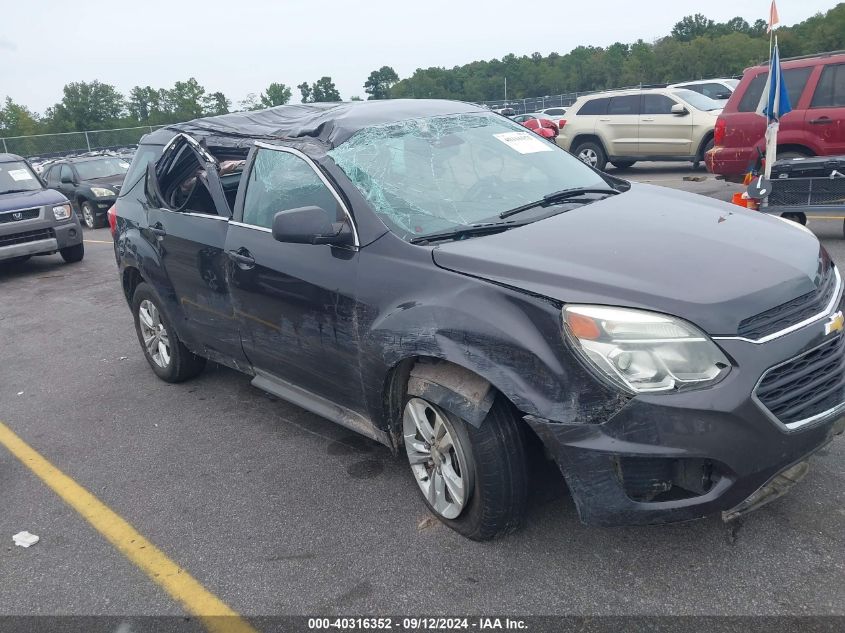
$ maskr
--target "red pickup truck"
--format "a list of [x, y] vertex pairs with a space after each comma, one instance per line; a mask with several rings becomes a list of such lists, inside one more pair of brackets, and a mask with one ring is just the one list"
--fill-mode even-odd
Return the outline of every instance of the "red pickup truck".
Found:
[[[784, 77], [793, 110], [782, 117], [778, 135], [778, 158], [806, 156], [845, 155], [845, 50], [830, 53], [783, 60]], [[746, 69], [742, 79], [717, 120], [714, 132], [714, 148], [705, 154], [705, 163], [710, 172], [724, 176], [727, 180], [740, 181], [745, 173], [757, 162], [758, 150], [764, 151], [766, 119], [755, 112], [761, 102], [768, 73], [768, 62]]]

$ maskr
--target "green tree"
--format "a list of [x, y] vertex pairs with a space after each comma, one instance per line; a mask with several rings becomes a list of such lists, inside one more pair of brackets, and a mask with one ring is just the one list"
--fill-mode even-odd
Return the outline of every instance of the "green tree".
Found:
[[5, 137], [31, 135], [39, 133], [39, 123], [36, 114], [23, 105], [15, 103], [10, 97], [6, 97], [5, 102], [0, 110], [0, 136]]
[[686, 16], [674, 26], [671, 32], [671, 36], [681, 41], [689, 41], [697, 37], [710, 34], [715, 26], [714, 21], [701, 14], [696, 14], [692, 16]]
[[51, 121], [51, 127], [60, 131], [79, 131], [107, 127], [115, 123], [121, 116], [126, 108], [123, 96], [112, 85], [101, 83], [96, 80], [91, 82], [71, 82], [63, 87], [63, 99], [52, 108], [48, 110], [48, 117]]
[[292, 94], [292, 90], [283, 83], [277, 83], [275, 82], [270, 84], [266, 90], [262, 92], [259, 98], [260, 107], [267, 108], [286, 104], [290, 101]]
[[399, 77], [393, 68], [388, 66], [383, 66], [379, 69], [371, 72], [363, 87], [366, 93], [370, 95], [368, 99], [373, 100], [386, 99], [390, 98], [390, 89], [399, 81]]
[[313, 102], [313, 88], [306, 82], [301, 83], [296, 87], [300, 90], [301, 96], [301, 102], [306, 103]]
[[176, 120], [184, 121], [200, 117], [204, 115], [206, 100], [206, 92], [204, 87], [199, 84], [195, 78], [190, 78], [186, 81], [177, 81], [172, 89], [167, 92], [167, 96], [171, 110]]
[[203, 114], [209, 116], [224, 114], [228, 113], [231, 102], [223, 93], [218, 91], [210, 94], [203, 98]]

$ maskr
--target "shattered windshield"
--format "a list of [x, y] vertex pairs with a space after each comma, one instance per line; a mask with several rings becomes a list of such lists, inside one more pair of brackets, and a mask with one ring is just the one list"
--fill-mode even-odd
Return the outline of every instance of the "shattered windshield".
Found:
[[403, 238], [410, 239], [434, 233], [498, 220], [501, 212], [542, 198], [548, 194], [565, 189], [587, 187], [608, 187], [607, 183], [594, 171], [566, 152], [521, 126], [495, 114], [473, 113], [416, 119], [365, 128], [328, 153], [370, 203], [388, 227]]

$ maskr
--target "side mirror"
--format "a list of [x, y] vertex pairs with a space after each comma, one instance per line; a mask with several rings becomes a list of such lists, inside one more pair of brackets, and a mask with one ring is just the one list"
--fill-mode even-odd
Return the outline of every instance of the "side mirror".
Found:
[[352, 245], [354, 241], [352, 231], [346, 222], [334, 222], [335, 216], [319, 206], [308, 206], [277, 212], [274, 217], [272, 227], [272, 236], [278, 241], [288, 243], [344, 245]]
[[676, 104], [671, 107], [671, 114], [682, 116], [688, 114], [689, 112], [686, 107], [682, 104]]
[[729, 92], [724, 92], [716, 94], [715, 99], [720, 100], [725, 99], [729, 99], [733, 93]]

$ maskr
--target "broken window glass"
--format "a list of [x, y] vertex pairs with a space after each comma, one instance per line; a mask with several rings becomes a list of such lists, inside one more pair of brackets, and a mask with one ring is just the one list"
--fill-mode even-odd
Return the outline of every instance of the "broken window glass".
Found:
[[539, 199], [549, 193], [572, 187], [607, 187], [599, 175], [569, 154], [523, 127], [501, 116], [483, 113], [471, 113], [415, 119], [365, 128], [328, 153], [356, 186], [389, 228], [405, 239], [497, 219], [500, 212]]

